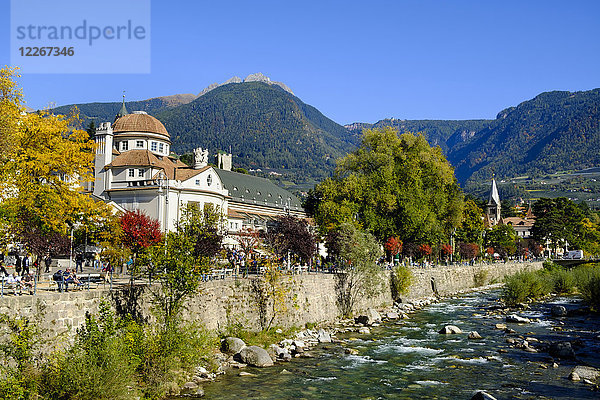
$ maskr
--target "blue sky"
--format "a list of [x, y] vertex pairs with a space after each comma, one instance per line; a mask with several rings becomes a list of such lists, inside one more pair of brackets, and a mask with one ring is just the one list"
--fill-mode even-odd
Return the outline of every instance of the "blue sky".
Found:
[[[260, 72], [291, 87], [297, 96], [339, 123], [372, 122], [388, 117], [407, 119], [449, 119], [494, 118], [499, 111], [550, 90], [586, 90], [600, 87], [600, 1], [483, 1], [316, 1], [312, 2], [258, 1], [251, 2], [180, 0], [172, 1], [152, 0], [151, 19], [151, 74], [25, 74], [20, 80], [28, 105], [34, 108], [90, 101], [119, 101], [124, 89], [129, 101], [179, 93], [197, 93], [212, 82], [222, 82], [235, 75], [242, 77], [254, 72]], [[8, 0], [0, 0], [0, 65], [10, 63], [9, 51], [10, 17]]]

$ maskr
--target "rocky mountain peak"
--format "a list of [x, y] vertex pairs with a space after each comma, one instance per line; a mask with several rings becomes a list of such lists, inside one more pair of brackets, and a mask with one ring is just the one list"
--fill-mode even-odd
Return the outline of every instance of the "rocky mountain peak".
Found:
[[282, 82], [272, 81], [269, 77], [265, 75], [260, 72], [256, 73], [250, 74], [243, 80], [239, 77], [235, 76], [220, 84], [218, 83], [213, 83], [201, 91], [198, 95], [198, 97], [202, 96], [207, 93], [218, 87], [229, 84], [234, 84], [250, 82], [262, 82], [271, 85], [276, 85], [280, 87], [287, 92], [294, 95], [293, 91], [286, 85]]

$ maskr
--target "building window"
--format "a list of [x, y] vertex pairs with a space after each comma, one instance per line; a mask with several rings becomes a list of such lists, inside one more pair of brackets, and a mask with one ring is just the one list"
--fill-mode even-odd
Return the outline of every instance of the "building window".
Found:
[[139, 148], [143, 148], [144, 146], [144, 141], [140, 140], [137, 140], [136, 143], [136, 147]]
[[212, 175], [208, 175], [207, 180], [207, 185], [210, 186], [211, 186], [212, 182]]
[[121, 150], [123, 151], [127, 151], [128, 149], [128, 143], [127, 141], [123, 141], [122, 143], [121, 141]]
[[163, 153], [164, 151], [164, 145], [165, 144], [161, 143], [159, 145], [159, 153]]
[[151, 142], [151, 151], [156, 152], [157, 150], [157, 142]]
[[128, 172], [128, 176], [131, 177], [135, 177], [135, 170], [133, 169], [129, 169]]
[[199, 179], [197, 179], [196, 181], [195, 179], [195, 184], [198, 185], [200, 185], [201, 184]]
[[145, 171], [144, 169], [138, 169], [138, 177], [144, 177]]

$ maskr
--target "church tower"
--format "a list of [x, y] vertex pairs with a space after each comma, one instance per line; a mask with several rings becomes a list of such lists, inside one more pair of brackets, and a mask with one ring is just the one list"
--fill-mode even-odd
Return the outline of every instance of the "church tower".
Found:
[[486, 206], [486, 215], [491, 227], [496, 225], [500, 222], [501, 214], [501, 204], [496, 182], [493, 177], [491, 188], [489, 195], [488, 202]]

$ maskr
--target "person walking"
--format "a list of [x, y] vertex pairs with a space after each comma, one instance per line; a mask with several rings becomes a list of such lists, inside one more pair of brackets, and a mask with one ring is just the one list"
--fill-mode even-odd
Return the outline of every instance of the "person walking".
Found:
[[15, 270], [16, 274], [20, 274], [22, 269], [22, 261], [19, 255], [17, 253], [15, 256]]
[[52, 261], [51, 257], [49, 253], [47, 253], [45, 258], [44, 259], [45, 269], [45, 273], [49, 273], [50, 272], [50, 268]]
[[24, 276], [29, 274], [30, 260], [30, 259], [27, 254], [23, 257], [21, 264], [22, 266], [22, 272], [21, 276]]
[[77, 253], [75, 258], [76, 262], [75, 272], [79, 270], [82, 274], [83, 272], [83, 256], [81, 253]]

